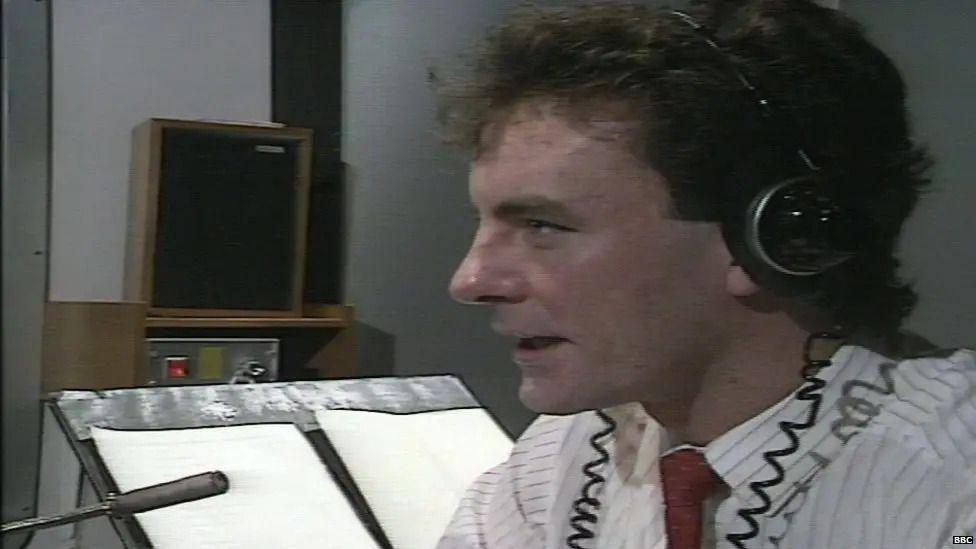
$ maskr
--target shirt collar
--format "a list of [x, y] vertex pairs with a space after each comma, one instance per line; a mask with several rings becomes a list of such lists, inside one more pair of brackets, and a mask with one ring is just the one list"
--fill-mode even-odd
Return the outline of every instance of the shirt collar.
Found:
[[[885, 396], [882, 365], [894, 366], [887, 358], [863, 347], [844, 344], [833, 353], [830, 365], [823, 368], [816, 377], [824, 381], [818, 417], [811, 428], [797, 431], [797, 447], [795, 451], [775, 458], [776, 463], [783, 468], [783, 477], [764, 457], [764, 453], [792, 447], [791, 439], [780, 429], [780, 422], [805, 423], [810, 412], [810, 401], [799, 399], [798, 395], [806, 383], [776, 404], [717, 438], [704, 447], [688, 445], [673, 446], [667, 431], [649, 415], [639, 402], [626, 403], [603, 410], [618, 424], [614, 437], [616, 443], [628, 441], [614, 452], [630, 471], [638, 471], [646, 475], [663, 455], [688, 447], [702, 451], [710, 465], [736, 495], [748, 503], [757, 502], [759, 497], [749, 489], [749, 482], [779, 480], [763, 490], [775, 508], [789, 494], [803, 487], [806, 481], [833, 459], [853, 431], [848, 429], [838, 434], [836, 427], [843, 422], [845, 394], [853, 385], [874, 386], [879, 390], [861, 390], [857, 398], [871, 399], [862, 406], [880, 411], [879, 401]], [[857, 431], [865, 427], [873, 417], [857, 417], [853, 424]]]
[[[835, 352], [831, 359], [831, 365], [822, 369], [817, 377], [824, 381], [818, 417], [809, 429], [793, 429], [798, 438], [794, 443], [781, 427], [782, 422], [806, 423], [811, 410], [811, 401], [798, 398], [801, 387], [773, 406], [729, 431], [707, 445], [704, 451], [706, 458], [716, 472], [731, 489], [747, 500], [758, 497], [747, 488], [749, 483], [759, 481], [776, 482], [764, 490], [775, 506], [778, 499], [802, 485], [837, 454], [845, 440], [832, 429], [843, 413], [838, 404], [850, 382], [858, 379], [862, 383], [875, 382], [880, 375], [877, 366], [886, 359], [864, 348], [845, 344]], [[874, 396], [871, 405], [876, 406], [884, 394], [879, 391], [864, 393]], [[769, 462], [773, 458], [784, 471], [780, 474]], [[772, 451], [776, 453], [767, 458], [763, 455]], [[790, 447], [795, 447], [794, 452], [785, 452]]]

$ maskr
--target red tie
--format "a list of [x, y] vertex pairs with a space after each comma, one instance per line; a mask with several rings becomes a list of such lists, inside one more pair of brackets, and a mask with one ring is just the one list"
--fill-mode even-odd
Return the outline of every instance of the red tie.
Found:
[[660, 467], [666, 510], [668, 549], [701, 549], [702, 503], [721, 481], [698, 450], [686, 449], [676, 451], [661, 458]]

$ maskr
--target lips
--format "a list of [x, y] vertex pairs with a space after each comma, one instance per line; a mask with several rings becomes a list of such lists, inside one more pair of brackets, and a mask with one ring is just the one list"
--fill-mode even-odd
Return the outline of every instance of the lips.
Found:
[[537, 368], [554, 365], [553, 359], [557, 358], [560, 349], [570, 341], [560, 337], [548, 336], [520, 337], [513, 353], [513, 361], [523, 367]]
[[556, 335], [555, 331], [540, 327], [518, 327], [504, 324], [495, 320], [492, 324], [492, 330], [500, 335], [515, 338], [516, 343], [513, 355], [514, 361], [521, 365], [539, 365], [547, 363], [552, 358], [552, 354], [560, 349], [564, 343], [571, 343], [569, 339]]
[[534, 337], [519, 338], [518, 343], [518, 349], [523, 350], [541, 350], [555, 345], [561, 342], [568, 341], [564, 338], [553, 336], [536, 336]]

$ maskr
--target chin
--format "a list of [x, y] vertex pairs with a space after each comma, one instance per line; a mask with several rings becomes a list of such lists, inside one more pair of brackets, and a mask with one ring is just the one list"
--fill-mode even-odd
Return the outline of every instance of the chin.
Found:
[[596, 408], [600, 406], [593, 406], [586, 402], [586, 398], [577, 391], [570, 390], [562, 391], [547, 387], [540, 387], [538, 383], [523, 380], [519, 392], [519, 398], [523, 405], [531, 411], [539, 414], [556, 415], [568, 415]]

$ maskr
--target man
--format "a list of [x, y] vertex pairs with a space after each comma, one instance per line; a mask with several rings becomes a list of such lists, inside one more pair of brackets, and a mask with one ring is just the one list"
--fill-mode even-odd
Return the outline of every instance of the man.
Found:
[[494, 308], [493, 330], [514, 340], [514, 361], [521, 371], [520, 399], [540, 416], [520, 438], [509, 460], [481, 476], [469, 490], [438, 547], [444, 549], [767, 547], [915, 549], [951, 546], [953, 536], [976, 532], [976, 354], [967, 350], [919, 353], [898, 330], [916, 295], [896, 278], [895, 239], [927, 180], [928, 156], [909, 139], [901, 77], [887, 58], [843, 15], [801, 0], [699, 4], [685, 13], [650, 7], [611, 4], [524, 12], [490, 35], [470, 77], [445, 91], [443, 121], [474, 151], [469, 192], [481, 219], [472, 246], [450, 284], [455, 300]]

